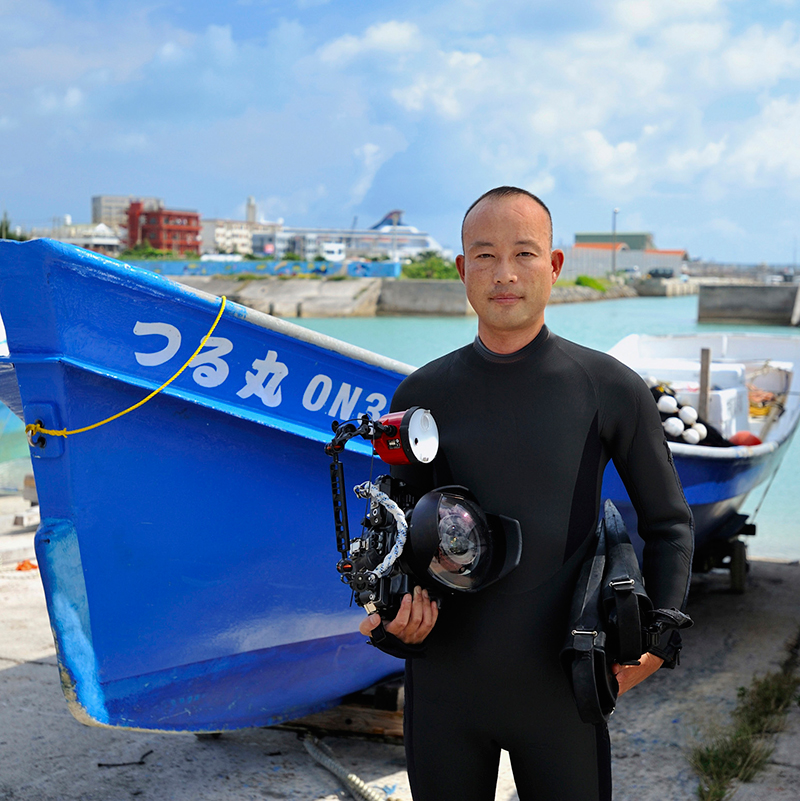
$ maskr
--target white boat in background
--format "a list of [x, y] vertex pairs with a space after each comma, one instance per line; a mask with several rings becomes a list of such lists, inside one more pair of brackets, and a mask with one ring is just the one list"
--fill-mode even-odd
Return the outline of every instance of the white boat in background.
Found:
[[[750, 492], [773, 478], [800, 419], [800, 392], [796, 368], [800, 363], [800, 337], [721, 333], [665, 336], [629, 335], [608, 352], [640, 374], [650, 384], [659, 383], [669, 385], [680, 405], [700, 406], [701, 350], [710, 349], [706, 421], [727, 440], [753, 443], [721, 447], [670, 441], [669, 446], [688, 501], [694, 513], [696, 544], [694, 570], [703, 573], [714, 567], [727, 566], [731, 571], [732, 589], [743, 592], [747, 552], [740, 534], [755, 534], [755, 528], [739, 510]], [[616, 471], [607, 470], [602, 493], [620, 506], [629, 526], [635, 529], [635, 514]]]

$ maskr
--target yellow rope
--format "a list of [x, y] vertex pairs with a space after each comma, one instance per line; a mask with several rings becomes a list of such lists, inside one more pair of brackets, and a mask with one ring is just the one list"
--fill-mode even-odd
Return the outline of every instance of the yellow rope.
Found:
[[189, 365], [202, 349], [212, 334], [222, 316], [226, 303], [226, 297], [222, 296], [219, 310], [213, 324], [192, 355], [186, 362], [172, 377], [142, 400], [128, 408], [106, 419], [86, 427], [70, 431], [64, 430], [48, 430], [36, 423], [26, 425], [25, 429], [30, 438], [39, 432], [48, 435], [65, 437], [94, 429], [121, 417], [130, 412], [142, 406], [163, 390], [179, 376]]

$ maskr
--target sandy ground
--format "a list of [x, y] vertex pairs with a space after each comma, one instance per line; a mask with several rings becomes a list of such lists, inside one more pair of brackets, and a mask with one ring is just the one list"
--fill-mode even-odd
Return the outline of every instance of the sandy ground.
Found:
[[[265, 729], [240, 731], [215, 740], [201, 740], [192, 735], [165, 735], [86, 727], [73, 720], [62, 698], [40, 581], [36, 573], [17, 573], [7, 568], [0, 570], [0, 800], [5, 801], [114, 801], [125, 799], [192, 801], [263, 799], [335, 799], [347, 797], [336, 778], [311, 760], [295, 734]], [[622, 699], [610, 725], [614, 756], [615, 800], [695, 799], [697, 783], [686, 761], [687, 746], [724, 721], [735, 703], [737, 687], [748, 684], [753, 675], [775, 669], [784, 656], [784, 643], [800, 627], [800, 566], [755, 561], [752, 566], [747, 595], [734, 597], [727, 592], [727, 576], [715, 574], [695, 578], [689, 611], [698, 624], [686, 633], [683, 663], [677, 671], [661, 671]], [[410, 801], [402, 747], [329, 737], [326, 741], [342, 764], [373, 786], [403, 801]], [[736, 793], [737, 801], [797, 801], [800, 797], [800, 708], [792, 709], [789, 730], [780, 736], [768, 770]], [[512, 801], [517, 798], [507, 760], [503, 760], [496, 801]]]

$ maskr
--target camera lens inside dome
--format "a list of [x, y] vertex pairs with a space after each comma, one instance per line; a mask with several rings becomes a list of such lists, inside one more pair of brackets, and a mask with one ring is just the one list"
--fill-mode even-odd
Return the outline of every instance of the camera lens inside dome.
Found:
[[438, 507], [438, 548], [431, 561], [428, 570], [438, 581], [455, 589], [468, 589], [480, 583], [486, 575], [491, 563], [492, 551], [488, 528], [484, 519], [477, 512], [468, 501], [443, 495], [440, 499]]

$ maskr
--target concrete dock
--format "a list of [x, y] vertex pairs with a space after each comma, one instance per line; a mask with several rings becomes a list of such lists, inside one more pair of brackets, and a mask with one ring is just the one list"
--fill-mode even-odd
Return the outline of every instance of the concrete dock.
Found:
[[[169, 276], [178, 282], [217, 295], [224, 295], [235, 302], [277, 317], [361, 317], [381, 315], [421, 315], [456, 316], [475, 315], [467, 299], [463, 284], [457, 280], [402, 280], [391, 278], [294, 278], [290, 279], [273, 277], [237, 280], [224, 276]], [[636, 292], [628, 286], [611, 286], [606, 293], [583, 286], [555, 286], [551, 296], [550, 303], [582, 302], [624, 297], [636, 297]]]
[[[39, 571], [18, 571], [8, 558], [0, 568], [0, 800], [5, 801], [118, 801], [133, 798], [149, 801], [247, 801], [266, 798], [331, 801], [347, 797], [336, 778], [311, 759], [294, 733], [267, 729], [242, 730], [211, 740], [182, 735], [87, 727], [73, 720], [63, 699]], [[686, 632], [682, 665], [675, 671], [661, 671], [623, 697], [610, 723], [616, 801], [695, 800], [698, 783], [686, 760], [687, 748], [725, 720], [736, 701], [738, 687], [748, 685], [753, 675], [775, 670], [785, 656], [784, 643], [800, 626], [800, 565], [755, 561], [749, 574], [747, 595], [730, 595], [726, 573], [695, 577], [688, 608], [697, 625]], [[325, 740], [340, 762], [372, 786], [402, 801], [411, 801], [402, 746], [331, 737]], [[767, 770], [737, 792], [736, 801], [796, 801], [800, 796], [800, 707], [792, 707], [788, 728], [779, 737]], [[509, 763], [504, 753], [495, 801], [515, 801], [517, 796]], [[32, 548], [33, 532], [30, 528], [0, 535], [0, 548], [9, 547], [8, 537], [25, 537], [14, 544], [16, 556], [30, 556], [19, 547]]]
[[700, 288], [698, 307], [698, 322], [711, 323], [739, 323], [791, 326], [800, 325], [800, 285], [792, 283], [781, 284], [735, 283], [703, 283]]

